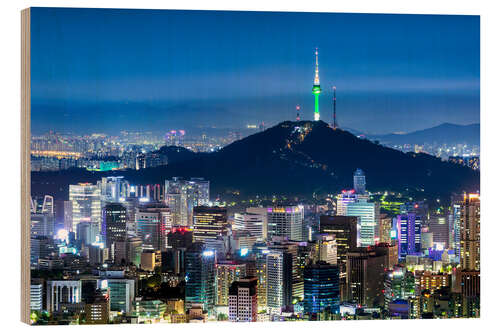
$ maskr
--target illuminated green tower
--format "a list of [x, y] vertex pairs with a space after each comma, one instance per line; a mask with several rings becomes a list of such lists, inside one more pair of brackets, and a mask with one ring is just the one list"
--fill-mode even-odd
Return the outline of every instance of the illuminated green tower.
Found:
[[320, 120], [319, 105], [319, 96], [321, 92], [319, 74], [318, 54], [318, 50], [316, 47], [315, 56], [316, 60], [315, 73], [314, 82], [312, 90], [312, 92], [314, 96], [315, 101], [314, 112], [314, 120], [316, 121]]

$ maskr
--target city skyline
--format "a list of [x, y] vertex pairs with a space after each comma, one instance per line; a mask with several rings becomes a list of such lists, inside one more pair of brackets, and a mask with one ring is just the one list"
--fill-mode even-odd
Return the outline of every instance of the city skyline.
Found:
[[[479, 16], [403, 15], [35, 8], [22, 11], [30, 41], [21, 50], [32, 52], [22, 60], [30, 63], [30, 90], [21, 92], [31, 100], [31, 117], [24, 128], [28, 143], [23, 149], [23, 217], [22, 240], [23, 280], [24, 322], [36, 325], [126, 324], [479, 318], [481, 314], [480, 275], [481, 165], [479, 111]], [[425, 128], [429, 129], [403, 135], [372, 135], [391, 132], [408, 132]]]
[[[121, 130], [161, 130], [174, 127], [186, 128], [199, 126], [242, 127], [263, 122], [268, 125], [296, 118], [296, 104], [301, 105], [301, 119], [312, 119], [314, 106], [310, 90], [314, 75], [314, 50], [318, 46], [322, 93], [320, 97], [321, 119], [329, 123], [332, 119], [332, 86], [337, 86], [337, 117], [340, 126], [373, 133], [405, 132], [434, 126], [444, 122], [466, 124], [479, 122], [479, 16], [403, 15], [253, 12], [117, 10], [34, 8], [33, 25], [34, 29], [33, 50], [39, 56], [32, 59], [32, 113], [33, 131], [70, 130], [77, 132], [117, 132]], [[194, 22], [204, 26], [203, 30], [195, 28]]]

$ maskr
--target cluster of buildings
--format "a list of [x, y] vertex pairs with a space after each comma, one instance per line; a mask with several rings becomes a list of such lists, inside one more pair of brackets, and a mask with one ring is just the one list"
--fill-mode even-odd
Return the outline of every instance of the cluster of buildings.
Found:
[[216, 135], [208, 135], [204, 133], [187, 136], [185, 130], [170, 130], [164, 135], [156, 135], [151, 132], [137, 132], [123, 131], [118, 135], [93, 134], [84, 136], [51, 132], [41, 135], [33, 136], [31, 142], [31, 171], [55, 171], [73, 168], [83, 168], [94, 171], [104, 171], [124, 169], [140, 169], [160, 166], [168, 163], [166, 157], [156, 152], [163, 146], [172, 146], [183, 147], [195, 152], [211, 152], [216, 151], [229, 144], [242, 138], [242, 133], [237, 130], [222, 130]]
[[354, 171], [353, 189], [339, 192], [331, 209], [314, 215], [319, 209], [313, 205], [254, 206], [230, 208], [210, 200], [210, 181], [200, 178], [167, 180], [164, 184], [132, 185], [122, 177], [104, 177], [95, 184], [85, 183], [70, 185], [68, 200], [58, 201], [49, 195], [39, 198], [33, 197], [31, 207], [31, 307], [33, 324], [151, 323], [156, 322], [184, 323], [223, 320], [239, 322], [266, 321], [310, 320], [479, 317], [480, 245], [480, 196], [474, 193], [454, 197], [448, 210], [437, 216], [426, 202], [407, 202], [391, 215], [380, 212], [380, 203], [371, 201], [363, 170]]

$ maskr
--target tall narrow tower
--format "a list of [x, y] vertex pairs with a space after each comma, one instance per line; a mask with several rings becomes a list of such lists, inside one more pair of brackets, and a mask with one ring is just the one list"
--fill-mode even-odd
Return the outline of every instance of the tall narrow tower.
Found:
[[298, 104], [296, 107], [296, 113], [297, 111], [296, 117], [296, 121], [300, 121], [300, 107]]
[[318, 50], [316, 47], [315, 56], [316, 63], [315, 68], [315, 74], [312, 92], [314, 96], [315, 101], [314, 114], [314, 120], [316, 121], [320, 120], [319, 103], [319, 95], [321, 92], [319, 74], [318, 52]]

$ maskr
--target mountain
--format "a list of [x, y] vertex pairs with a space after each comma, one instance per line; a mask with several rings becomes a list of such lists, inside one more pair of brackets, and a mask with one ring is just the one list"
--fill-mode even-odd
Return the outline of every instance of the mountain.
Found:
[[[360, 139], [348, 132], [340, 129], [334, 130], [323, 122], [302, 121], [296, 122], [286, 121], [266, 130], [237, 141], [216, 152], [200, 154], [187, 152], [169, 147], [164, 149], [170, 155], [183, 154], [183, 158], [166, 166], [148, 169], [107, 172], [93, 172], [75, 169], [56, 172], [32, 172], [32, 193], [37, 194], [53, 193], [56, 197], [67, 200], [68, 185], [84, 181], [94, 182], [101, 177], [109, 175], [122, 175], [131, 182], [144, 184], [159, 183], [174, 176], [188, 177], [203, 177], [211, 181], [211, 193], [223, 193], [229, 191], [237, 191], [243, 196], [259, 194], [264, 195], [279, 194], [309, 197], [313, 194], [335, 193], [345, 188], [352, 188], [352, 173], [358, 168], [364, 169], [367, 179], [368, 190], [420, 191], [424, 189], [427, 197], [447, 196], [451, 193], [466, 190], [470, 191], [479, 189], [479, 172], [452, 163], [444, 162], [437, 158], [426, 154], [406, 153], [379, 145], [365, 139]], [[169, 161], [175, 160], [169, 155]]]
[[445, 143], [449, 144], [466, 143], [472, 145], [479, 145], [480, 141], [480, 124], [459, 125], [448, 123], [444, 123], [434, 127], [405, 134], [403, 134], [370, 135], [369, 138], [373, 140], [377, 140], [384, 144], [412, 144], [435, 143]]

